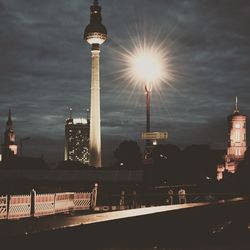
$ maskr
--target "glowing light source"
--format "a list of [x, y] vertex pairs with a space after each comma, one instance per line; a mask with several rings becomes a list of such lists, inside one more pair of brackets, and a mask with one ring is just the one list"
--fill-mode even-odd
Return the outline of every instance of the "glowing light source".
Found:
[[161, 59], [157, 54], [153, 53], [153, 51], [143, 51], [138, 54], [137, 54], [133, 57], [132, 58], [132, 66], [134, 70], [135, 75], [140, 79], [140, 78], [144, 80], [144, 82], [151, 82], [156, 80], [161, 77], [161, 73], [163, 70]]
[[165, 55], [157, 48], [153, 46], [148, 46], [140, 46], [132, 52], [127, 55], [127, 74], [130, 79], [137, 84], [140, 83], [146, 84], [150, 86], [150, 89], [152, 84], [154, 85], [159, 82], [166, 81], [168, 77], [167, 74], [167, 58], [164, 58]]
[[[168, 81], [173, 79], [169, 66], [169, 61], [168, 52], [166, 48], [163, 43], [157, 43], [155, 37], [152, 42], [144, 37], [144, 39], [139, 38], [133, 41], [134, 48], [130, 51], [125, 48], [125, 53], [120, 53], [122, 56], [122, 62], [125, 62], [125, 68], [123, 71], [123, 75], [132, 83], [136, 85], [140, 84], [144, 86], [146, 99], [146, 132], [151, 132], [150, 119], [150, 114], [151, 92], [153, 88], [157, 89], [157, 85], [162, 82], [167, 83], [170, 85]], [[146, 160], [150, 156], [153, 145], [157, 145], [157, 140], [146, 140], [145, 154], [144, 156]]]
[[118, 71], [119, 75], [118, 79], [126, 79], [126, 81], [134, 86], [138, 86], [141, 90], [142, 85], [147, 87], [147, 89], [151, 91], [153, 85], [156, 90], [160, 88], [162, 82], [172, 87], [170, 82], [174, 79], [173, 66], [170, 62], [171, 60], [171, 56], [164, 40], [156, 42], [157, 38], [140, 36], [139, 35], [134, 38], [131, 38], [132, 47], [126, 48], [120, 45], [120, 50], [116, 50], [116, 56], [119, 55], [117, 58], [122, 68]]

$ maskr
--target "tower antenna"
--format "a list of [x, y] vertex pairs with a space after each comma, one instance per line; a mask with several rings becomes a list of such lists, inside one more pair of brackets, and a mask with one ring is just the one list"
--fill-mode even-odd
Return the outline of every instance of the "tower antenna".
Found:
[[72, 119], [72, 108], [70, 106], [69, 111], [69, 118]]
[[238, 105], [238, 97], [236, 95], [235, 102], [235, 113], [239, 112]]
[[11, 119], [11, 109], [9, 109], [8, 118], [10, 121]]
[[9, 109], [8, 115], [7, 126], [12, 129], [13, 125], [12, 120], [11, 109]]

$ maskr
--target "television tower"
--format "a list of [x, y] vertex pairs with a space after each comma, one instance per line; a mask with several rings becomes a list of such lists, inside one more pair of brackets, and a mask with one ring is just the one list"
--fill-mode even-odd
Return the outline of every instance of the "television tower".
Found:
[[101, 167], [101, 137], [100, 114], [100, 71], [99, 67], [100, 55], [100, 45], [106, 41], [107, 37], [107, 31], [105, 27], [102, 23], [101, 10], [101, 6], [98, 5], [98, 0], [94, 0], [93, 4], [90, 8], [90, 22], [85, 29], [84, 34], [84, 40], [91, 44], [91, 55], [92, 59], [91, 78], [91, 94], [90, 117], [90, 143], [89, 147], [90, 151], [90, 165], [96, 167]]

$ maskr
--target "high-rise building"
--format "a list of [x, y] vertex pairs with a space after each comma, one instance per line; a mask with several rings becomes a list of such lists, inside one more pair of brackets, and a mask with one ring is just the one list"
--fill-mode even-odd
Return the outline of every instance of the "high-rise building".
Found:
[[107, 31], [105, 27], [102, 23], [101, 11], [101, 7], [98, 3], [98, 0], [94, 0], [93, 4], [90, 8], [90, 22], [85, 29], [84, 34], [84, 38], [91, 46], [92, 65], [91, 74], [91, 94], [90, 117], [90, 143], [89, 147], [90, 151], [90, 165], [96, 167], [102, 167], [101, 158], [101, 136], [100, 113], [100, 70], [99, 66], [100, 56], [100, 45], [106, 41], [107, 37]]
[[77, 161], [78, 161], [84, 164], [89, 164], [89, 130], [90, 126], [89, 119], [79, 118], [72, 118], [71, 111], [70, 113], [70, 117], [66, 119], [65, 130], [65, 155], [64, 160]]
[[224, 164], [219, 165], [217, 169], [217, 179], [219, 180], [223, 178], [223, 172], [226, 171], [231, 173], [235, 173], [237, 170], [238, 165], [244, 158], [245, 153], [247, 149], [246, 134], [246, 121], [247, 117], [244, 115], [240, 113], [238, 106], [238, 99], [236, 96], [235, 107], [233, 114], [229, 115], [228, 118], [228, 143], [227, 154], [225, 158]]
[[6, 129], [4, 133], [4, 142], [2, 145], [2, 160], [4, 161], [9, 159], [16, 155], [17, 155], [17, 145], [15, 142], [15, 133], [13, 128], [13, 124], [11, 114], [11, 110], [9, 110], [8, 119], [6, 125]]

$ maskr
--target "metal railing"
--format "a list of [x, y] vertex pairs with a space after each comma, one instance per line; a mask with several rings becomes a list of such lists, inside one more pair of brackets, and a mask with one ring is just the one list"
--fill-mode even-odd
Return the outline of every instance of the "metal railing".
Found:
[[0, 219], [18, 219], [28, 217], [39, 217], [43, 216], [56, 214], [61, 213], [68, 213], [73, 211], [86, 210], [94, 209], [96, 207], [97, 193], [97, 185], [96, 183], [91, 192], [70, 192], [56, 193], [42, 194], [38, 194], [33, 189], [29, 195], [10, 195], [0, 196]]

